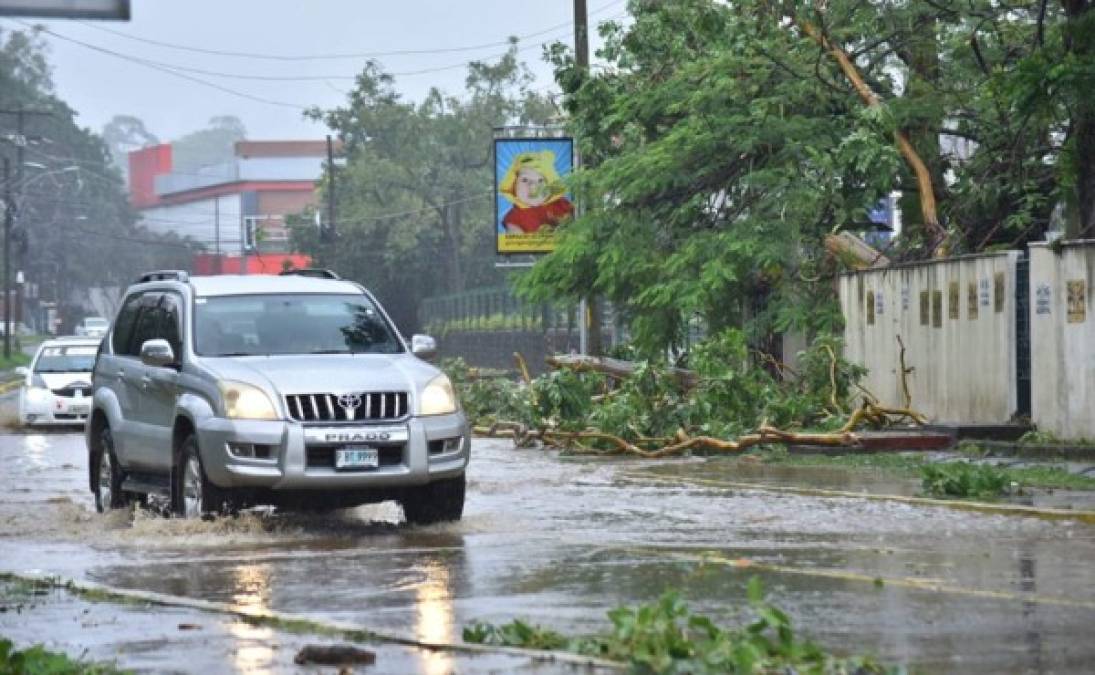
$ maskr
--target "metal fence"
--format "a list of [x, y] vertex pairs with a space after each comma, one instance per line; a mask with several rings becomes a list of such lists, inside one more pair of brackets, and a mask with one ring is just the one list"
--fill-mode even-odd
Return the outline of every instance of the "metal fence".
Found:
[[575, 307], [529, 303], [516, 296], [509, 288], [501, 286], [477, 289], [425, 299], [420, 307], [420, 324], [430, 333], [440, 338], [454, 332], [472, 332], [518, 330], [523, 331], [577, 330]]
[[[577, 351], [579, 347], [579, 313], [576, 304], [529, 303], [518, 297], [506, 286], [497, 286], [477, 289], [425, 299], [421, 305], [419, 319], [426, 332], [437, 338], [441, 357], [461, 357], [472, 366], [510, 368], [513, 364], [513, 352], [522, 352], [534, 373], [543, 371], [543, 356]], [[608, 304], [603, 314], [602, 334], [605, 346], [610, 347], [625, 339], [624, 329], [617, 325], [615, 311]]]

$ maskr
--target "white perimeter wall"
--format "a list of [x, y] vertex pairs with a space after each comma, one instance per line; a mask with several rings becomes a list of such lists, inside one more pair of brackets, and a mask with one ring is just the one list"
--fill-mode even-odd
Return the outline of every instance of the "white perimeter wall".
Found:
[[[896, 337], [900, 334], [906, 347], [906, 365], [915, 369], [908, 379], [914, 408], [936, 422], [967, 423], [1005, 423], [1017, 409], [1015, 266], [1020, 253], [1012, 251], [994, 254], [965, 257], [842, 274], [838, 287], [845, 321], [845, 357], [870, 369], [863, 384], [886, 405], [901, 406], [904, 402], [899, 373], [899, 347]], [[922, 300], [927, 302], [922, 315]]]
[[[1047, 431], [1067, 440], [1095, 439], [1095, 303], [1092, 299], [1092, 289], [1095, 284], [1095, 240], [1065, 243], [1057, 254], [1045, 244], [1032, 244], [1030, 248], [1032, 405], [1032, 417], [1039, 430]], [[1071, 283], [1072, 300], [1068, 297]]]

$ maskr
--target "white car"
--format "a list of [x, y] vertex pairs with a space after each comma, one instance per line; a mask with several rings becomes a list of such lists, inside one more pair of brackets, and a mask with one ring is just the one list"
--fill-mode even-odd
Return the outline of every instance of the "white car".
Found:
[[109, 328], [109, 323], [105, 318], [99, 317], [86, 317], [76, 326], [75, 333], [78, 336], [95, 337], [101, 337], [105, 336]]
[[26, 377], [19, 397], [19, 421], [27, 426], [48, 425], [83, 425], [91, 409], [91, 376], [101, 340], [97, 338], [69, 337], [47, 340], [41, 344], [29, 368], [19, 368], [16, 372]]

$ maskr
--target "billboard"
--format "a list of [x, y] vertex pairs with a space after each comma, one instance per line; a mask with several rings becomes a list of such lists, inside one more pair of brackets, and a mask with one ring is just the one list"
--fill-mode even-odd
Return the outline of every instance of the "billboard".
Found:
[[567, 192], [564, 182], [573, 170], [573, 141], [569, 138], [501, 138], [494, 141], [495, 174], [495, 228], [498, 254], [550, 253], [554, 248], [555, 228], [573, 217], [574, 209], [573, 200]]

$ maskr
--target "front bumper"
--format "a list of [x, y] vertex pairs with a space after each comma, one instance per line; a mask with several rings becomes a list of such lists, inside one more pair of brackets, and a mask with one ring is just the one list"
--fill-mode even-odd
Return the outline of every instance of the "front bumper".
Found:
[[57, 396], [48, 390], [24, 388], [20, 393], [19, 406], [19, 419], [22, 424], [29, 426], [61, 426], [84, 425], [90, 412], [92, 400], [86, 397], [69, 397]]
[[[460, 475], [465, 470], [470, 454], [470, 429], [463, 413], [413, 418], [398, 423], [346, 425], [305, 424], [285, 421], [234, 420], [208, 417], [196, 426], [203, 467], [209, 479], [219, 487], [262, 488], [276, 490], [351, 490], [411, 486]], [[381, 444], [385, 460], [377, 468], [349, 471], [337, 470], [326, 461], [339, 446]], [[254, 445], [269, 453], [269, 459], [238, 456], [229, 451], [230, 445]], [[446, 449], [442, 441], [459, 438]], [[388, 432], [386, 440], [377, 432]]]

